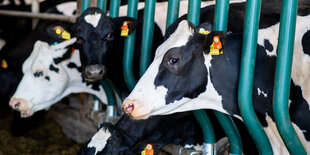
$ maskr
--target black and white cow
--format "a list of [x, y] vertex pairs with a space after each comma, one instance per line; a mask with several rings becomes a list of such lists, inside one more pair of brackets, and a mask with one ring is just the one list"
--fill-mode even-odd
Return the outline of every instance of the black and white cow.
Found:
[[103, 103], [107, 104], [107, 97], [101, 85], [89, 85], [84, 82], [81, 76], [79, 56], [79, 50], [74, 50], [70, 59], [66, 59], [59, 62], [58, 60], [62, 58], [66, 54], [70, 47], [76, 40], [74, 37], [73, 39], [66, 41], [54, 46], [50, 46], [47, 42], [38, 41], [35, 43], [33, 51], [23, 64], [23, 71], [24, 75], [15, 93], [11, 99], [9, 104], [12, 108], [12, 109], [20, 111], [22, 117], [29, 117], [35, 112], [40, 110], [47, 109], [52, 105], [59, 101], [64, 97], [72, 93], [78, 93], [83, 92], [92, 94], [98, 97]]
[[[239, 72], [241, 57], [242, 34], [238, 33], [231, 33], [227, 34], [226, 44], [221, 55], [213, 55], [209, 54], [210, 45], [212, 44], [212, 32], [208, 35], [203, 35], [197, 32], [200, 30], [187, 21], [181, 21], [176, 30], [157, 50], [154, 60], [146, 72], [141, 78], [135, 88], [123, 103], [123, 110], [133, 118], [138, 119], [144, 119], [154, 115], [164, 115], [179, 112], [198, 109], [211, 109], [235, 116], [240, 118], [237, 96]], [[253, 95], [253, 104], [256, 112], [272, 145], [275, 154], [289, 154], [278, 132], [273, 120], [272, 107], [273, 88], [279, 23], [259, 30], [258, 35]], [[310, 149], [310, 126], [308, 122], [310, 121], [310, 111], [309, 107], [310, 99], [309, 83], [307, 82], [310, 75], [308, 70], [310, 61], [309, 56], [310, 15], [304, 16], [297, 16], [295, 39], [290, 91], [290, 116], [294, 127], [308, 154]], [[223, 33], [217, 33], [221, 37]]]
[[104, 123], [96, 134], [92, 138], [92, 139], [81, 148], [78, 154], [84, 155], [128, 155], [141, 154], [141, 151], [145, 148], [147, 144], [153, 144], [154, 154], [159, 154], [159, 152], [165, 145], [170, 144], [174, 144], [188, 147], [192, 146], [196, 146], [197, 150], [201, 150], [203, 148], [199, 147], [199, 143], [202, 146], [202, 133], [200, 127], [198, 123], [191, 112], [184, 112], [182, 113], [173, 114], [165, 116], [155, 116], [150, 118], [146, 120], [134, 120], [127, 116], [128, 115], [123, 115], [119, 121], [114, 125], [108, 123]]
[[[83, 74], [83, 76], [86, 81], [93, 82], [100, 80], [105, 76], [109, 77], [115, 84], [119, 88], [126, 88], [123, 78], [123, 73], [122, 69], [123, 61], [124, 43], [125, 37], [121, 37], [121, 28], [125, 21], [128, 22], [129, 34], [136, 29], [137, 31], [135, 45], [135, 54], [134, 65], [137, 66], [139, 61], [139, 55], [142, 30], [142, 24], [141, 19], [143, 15], [143, 10], [138, 11], [138, 20], [128, 17], [124, 17], [112, 18], [106, 15], [103, 11], [98, 8], [89, 8], [85, 10], [77, 20], [74, 27], [75, 35], [77, 38], [77, 46], [80, 51], [81, 55], [81, 59]], [[155, 51], [156, 47], [162, 42], [163, 38], [162, 34], [159, 28], [155, 24], [153, 48], [152, 51]], [[137, 74], [139, 70], [135, 70]], [[110, 70], [107, 73], [107, 69]]]

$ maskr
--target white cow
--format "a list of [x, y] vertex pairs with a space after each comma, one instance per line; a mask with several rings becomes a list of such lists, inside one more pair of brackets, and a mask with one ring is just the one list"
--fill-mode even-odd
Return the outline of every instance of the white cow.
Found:
[[15, 93], [11, 99], [9, 105], [15, 110], [21, 111], [21, 117], [26, 117], [30, 116], [35, 112], [43, 109], [47, 109], [64, 97], [72, 93], [79, 93], [83, 92], [92, 94], [97, 96], [103, 103], [107, 104], [107, 98], [102, 86], [89, 85], [83, 82], [79, 68], [80, 64], [79, 51], [75, 49], [70, 59], [66, 59], [56, 64], [55, 60], [62, 57], [66, 52], [69, 45], [73, 44], [76, 40], [74, 37], [73, 39], [66, 41], [54, 46], [51, 46], [46, 43], [41, 41], [37, 41], [31, 54], [26, 60], [23, 65], [23, 71], [24, 75]]

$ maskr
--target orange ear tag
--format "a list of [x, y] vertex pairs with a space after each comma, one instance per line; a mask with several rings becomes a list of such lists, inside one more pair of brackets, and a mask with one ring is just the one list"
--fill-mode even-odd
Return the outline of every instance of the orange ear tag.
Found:
[[142, 150], [141, 155], [154, 155], [154, 153], [153, 146], [151, 144], [147, 144], [147, 145], [143, 151]]
[[1, 68], [2, 68], [6, 69], [8, 66], [7, 62], [5, 62], [7, 61], [3, 59], [1, 63]]
[[215, 55], [224, 54], [222, 53], [224, 52], [219, 50], [222, 49], [222, 45], [218, 36], [214, 36], [213, 38], [213, 42], [211, 46], [210, 47], [210, 53], [211, 55]]
[[121, 28], [121, 36], [126, 37], [128, 37], [129, 31], [128, 25], [128, 21], [124, 21], [124, 22]]
[[222, 49], [222, 45], [218, 36], [214, 36], [213, 39], [214, 44], [214, 48], [218, 49]]

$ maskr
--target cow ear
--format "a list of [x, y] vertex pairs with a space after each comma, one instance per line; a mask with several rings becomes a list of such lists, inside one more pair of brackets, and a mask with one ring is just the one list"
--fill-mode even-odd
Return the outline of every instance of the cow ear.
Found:
[[209, 53], [213, 55], [218, 55], [222, 53], [224, 45], [225, 45], [227, 36], [227, 33], [223, 31], [212, 31], [205, 34], [203, 35], [207, 35], [202, 43], [202, 47], [204, 48], [204, 51], [206, 54]]
[[[118, 34], [115, 35], [120, 35], [124, 37], [126, 37], [132, 32], [136, 29], [138, 22], [136, 19], [129, 17], [119, 17], [117, 18], [112, 18], [112, 22], [114, 27], [114, 31]], [[120, 34], [117, 33], [119, 32]]]
[[31, 66], [34, 60], [38, 55], [41, 49], [44, 47], [48, 48], [48, 44], [45, 42], [43, 42], [39, 40], [35, 42], [33, 49], [30, 55], [24, 62], [22, 68], [23, 73], [25, 73]]
[[73, 34], [74, 34], [72, 29], [68, 25], [61, 23], [54, 23], [56, 24], [49, 25], [47, 28], [47, 32], [50, 38], [51, 37], [54, 41], [55, 42], [59, 43], [64, 41], [66, 40], [69, 40], [74, 37]]

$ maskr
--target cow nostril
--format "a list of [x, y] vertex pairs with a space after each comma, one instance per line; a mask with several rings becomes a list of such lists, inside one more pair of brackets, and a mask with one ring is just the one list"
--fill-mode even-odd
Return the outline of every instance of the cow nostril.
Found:
[[125, 110], [127, 113], [131, 113], [134, 109], [134, 104], [132, 103], [130, 103], [126, 105]]
[[17, 108], [15, 109], [19, 108], [19, 107], [21, 103], [19, 102], [17, 102], [14, 106], [14, 108]]

